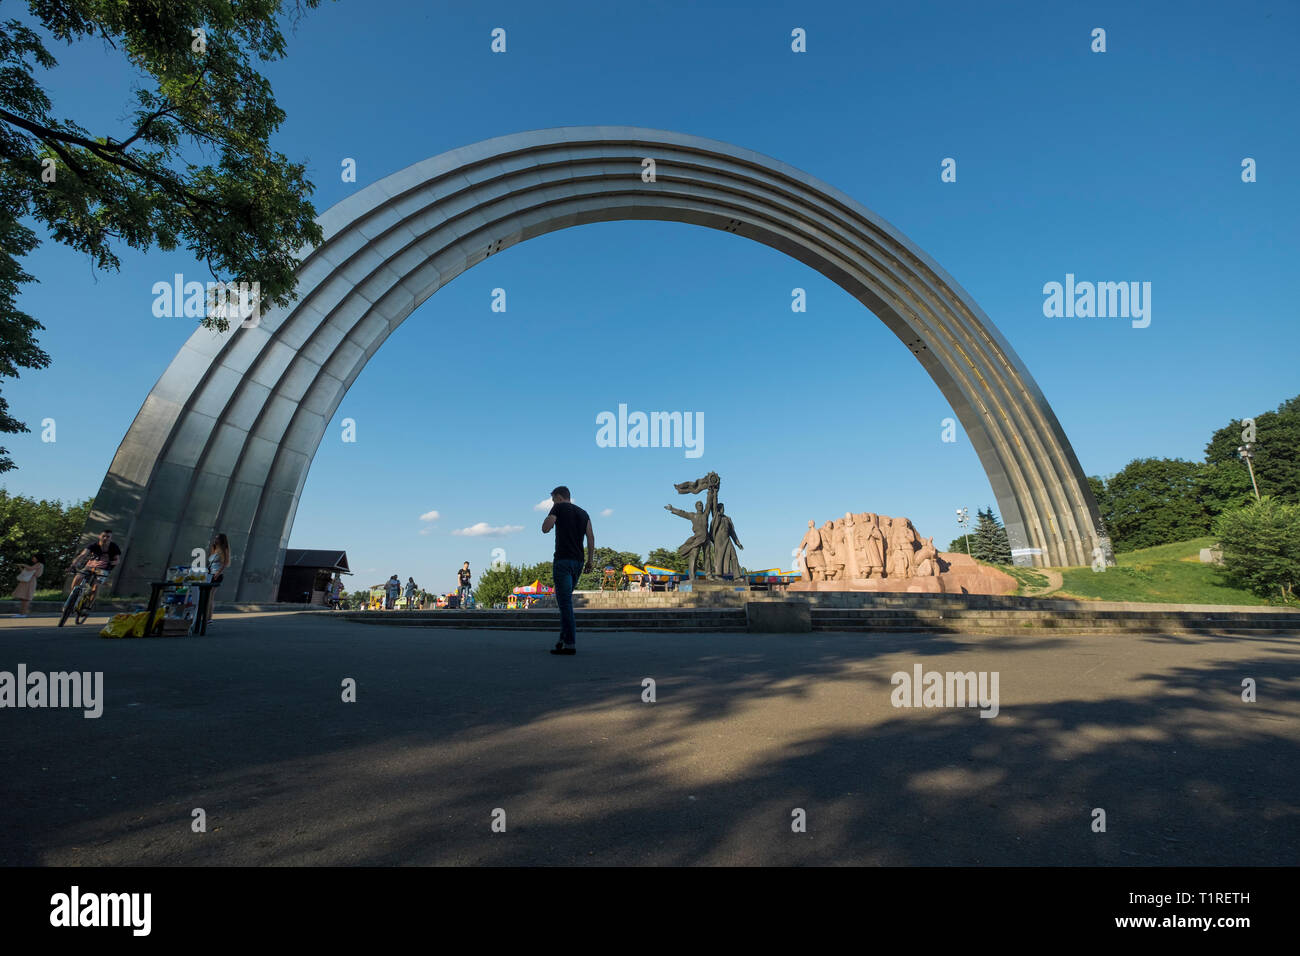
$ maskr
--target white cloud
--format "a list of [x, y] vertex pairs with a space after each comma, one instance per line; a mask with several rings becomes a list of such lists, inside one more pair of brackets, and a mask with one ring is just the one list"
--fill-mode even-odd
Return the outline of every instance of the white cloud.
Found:
[[549, 511], [553, 505], [552, 499], [548, 496], [548, 497], [539, 502], [533, 506], [533, 511]]
[[600, 516], [605, 517], [610, 517], [613, 513], [613, 509], [609, 508], [605, 508], [600, 512]]
[[426, 536], [434, 533], [436, 529], [430, 526], [420, 529], [419, 534], [422, 536]]
[[434, 521], [439, 519], [440, 515], [437, 510], [432, 510], [420, 516], [419, 520], [424, 521]]
[[523, 530], [523, 526], [508, 525], [496, 527], [491, 526], [484, 522], [479, 522], [469, 527], [454, 530], [450, 533], [459, 536], [503, 536], [515, 533]]

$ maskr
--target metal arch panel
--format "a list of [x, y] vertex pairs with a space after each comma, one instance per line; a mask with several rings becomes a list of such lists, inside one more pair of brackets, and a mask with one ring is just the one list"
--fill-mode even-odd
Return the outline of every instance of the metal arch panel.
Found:
[[[711, 226], [764, 243], [820, 271], [860, 300], [910, 348], [961, 419], [992, 485], [1014, 547], [1042, 550], [1022, 564], [1086, 564], [1101, 540], [1096, 502], [1056, 416], [1018, 356], [962, 287], [899, 231], [848, 195], [778, 160], [735, 146], [682, 133], [622, 126], [542, 129], [498, 137], [424, 160], [360, 190], [318, 217], [326, 237], [319, 248], [301, 250], [297, 301], [269, 312], [258, 328], [194, 332], [156, 384], [118, 450], [97, 496], [87, 532], [107, 522], [129, 534], [116, 589], [135, 592], [176, 557], [182, 542], [220, 525], [236, 546], [232, 572], [240, 600], [274, 600], [300, 491], [325, 427], [368, 358], [416, 307], [452, 278], [508, 245], [569, 226], [618, 219], [659, 219]], [[657, 183], [641, 181], [641, 160], [655, 158]]]

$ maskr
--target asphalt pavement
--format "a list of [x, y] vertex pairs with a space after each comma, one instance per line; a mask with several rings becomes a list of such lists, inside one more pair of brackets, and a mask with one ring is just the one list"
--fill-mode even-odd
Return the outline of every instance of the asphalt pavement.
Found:
[[[0, 672], [103, 672], [102, 716], [68, 708], [0, 707], [0, 865], [839, 865], [1296, 865], [1300, 832], [1300, 639], [1296, 636], [962, 636], [919, 634], [802, 634], [580, 633], [577, 657], [550, 656], [552, 636], [526, 632], [400, 628], [345, 622], [319, 614], [222, 616], [205, 638], [100, 639], [97, 623], [59, 629], [51, 617], [0, 621]], [[894, 674], [913, 674], [997, 673], [997, 716], [970, 706], [899, 706]], [[1254, 682], [1256, 701], [1242, 700], [1245, 679]], [[343, 701], [346, 681], [355, 681], [355, 701]], [[199, 809], [207, 831], [194, 832]]]

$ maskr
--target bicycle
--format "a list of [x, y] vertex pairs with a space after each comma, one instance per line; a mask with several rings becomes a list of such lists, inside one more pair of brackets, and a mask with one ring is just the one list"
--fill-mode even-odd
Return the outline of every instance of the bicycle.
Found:
[[99, 569], [82, 569], [80, 573], [81, 580], [72, 589], [64, 605], [58, 626], [62, 627], [70, 616], [74, 616], [76, 625], [82, 625], [92, 612], [98, 592], [98, 586], [109, 577], [110, 572]]

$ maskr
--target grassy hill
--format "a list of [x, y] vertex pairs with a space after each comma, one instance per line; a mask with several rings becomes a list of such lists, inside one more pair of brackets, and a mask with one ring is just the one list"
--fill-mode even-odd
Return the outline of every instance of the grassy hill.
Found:
[[1064, 586], [1052, 596], [1088, 600], [1182, 604], [1231, 605], [1268, 605], [1268, 601], [1249, 592], [1223, 584], [1217, 567], [1199, 562], [1199, 550], [1216, 544], [1213, 538], [1203, 537], [1116, 555], [1117, 566], [1096, 573], [1089, 567], [1060, 569]]

